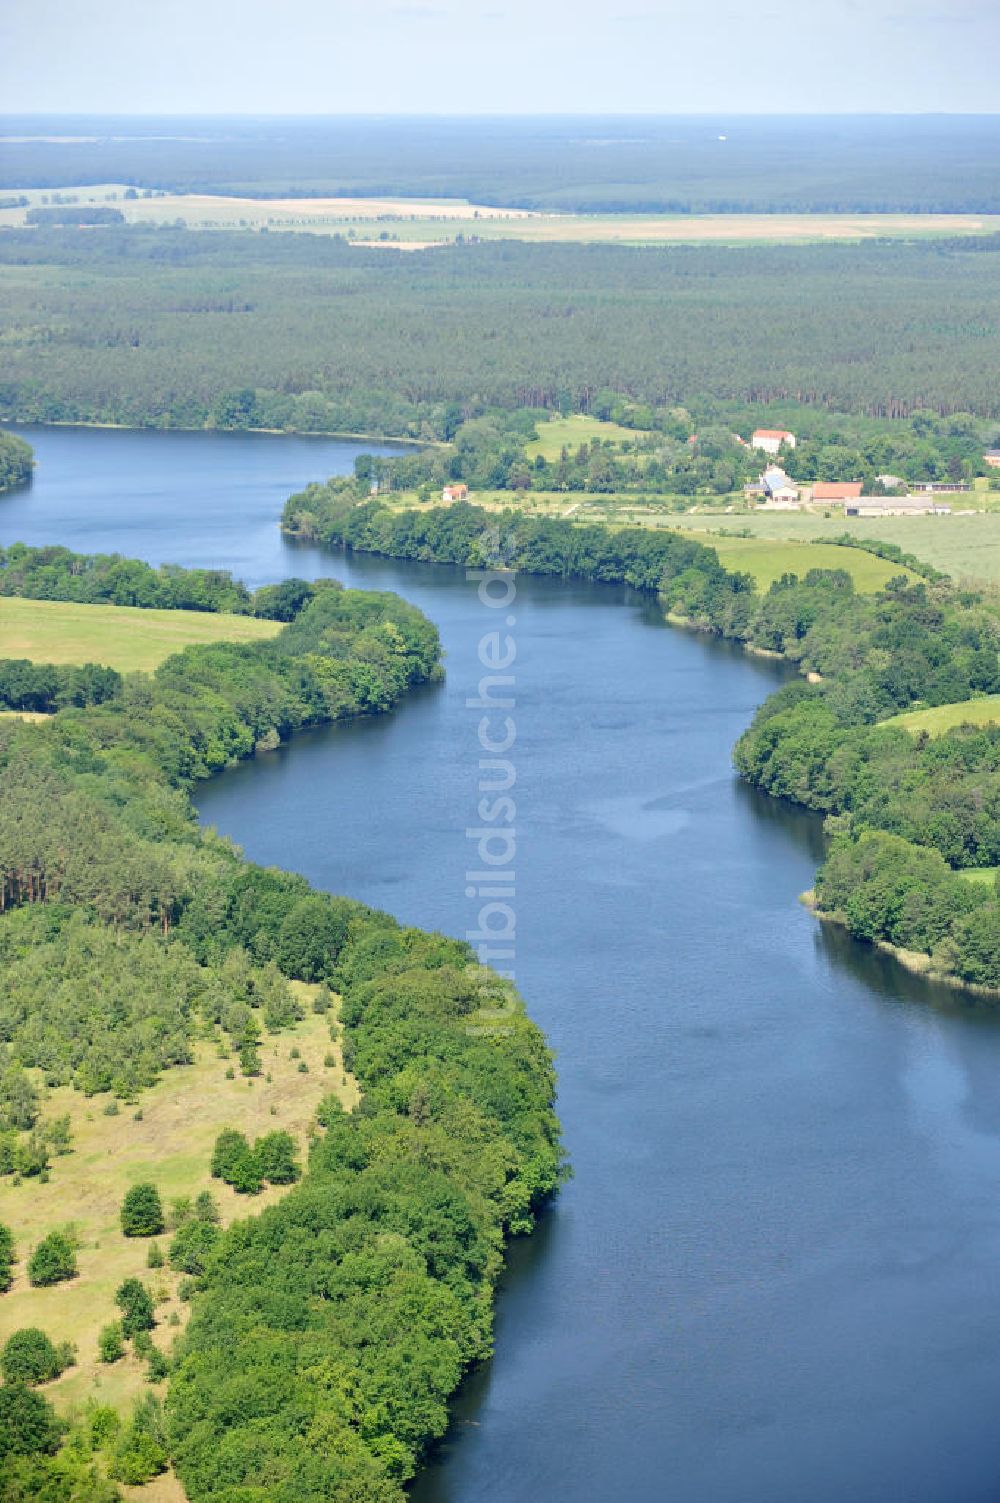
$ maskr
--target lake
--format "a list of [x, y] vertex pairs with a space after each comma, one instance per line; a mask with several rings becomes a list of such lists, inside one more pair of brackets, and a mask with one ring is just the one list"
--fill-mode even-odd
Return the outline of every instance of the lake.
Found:
[[742, 788], [731, 774], [730, 747], [760, 701], [781, 679], [783, 669], [665, 626], [652, 602], [623, 589], [520, 578], [507, 606], [484, 605], [462, 571], [332, 554], [283, 542], [275, 525], [284, 497], [307, 480], [349, 468], [360, 445], [317, 439], [25, 428], [40, 461], [32, 486], [0, 501], [0, 541], [51, 542], [234, 570], [252, 586], [293, 573], [400, 591], [440, 625], [448, 679], [417, 692], [392, 716], [321, 730], [226, 774], [200, 791], [200, 813], [259, 860], [298, 869], [322, 886], [387, 908], [404, 921], [465, 936], [485, 902], [471, 830], [479, 829], [479, 644], [489, 630], [511, 636], [516, 819], [514, 972], [523, 995], [559, 1055], [560, 1111], [575, 1175], [532, 1239], [515, 1244], [498, 1306], [496, 1356], [461, 1392], [448, 1438], [413, 1491], [417, 1503], [663, 1503], [994, 1503], [1000, 1492], [1000, 1019], [816, 923], [797, 902], [821, 855], [818, 823]]

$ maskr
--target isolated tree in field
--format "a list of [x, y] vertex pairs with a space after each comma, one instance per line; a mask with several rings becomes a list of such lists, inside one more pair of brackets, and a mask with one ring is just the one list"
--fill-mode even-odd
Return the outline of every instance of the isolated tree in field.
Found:
[[98, 1340], [98, 1353], [101, 1363], [111, 1364], [121, 1359], [125, 1353], [122, 1324], [118, 1322], [112, 1322], [101, 1328]]
[[122, 1313], [122, 1330], [125, 1337], [134, 1337], [138, 1332], [152, 1329], [155, 1324], [153, 1300], [148, 1290], [139, 1279], [132, 1277], [125, 1280], [116, 1291], [115, 1300]]
[[13, 1268], [16, 1256], [15, 1246], [12, 1233], [6, 1225], [0, 1223], [0, 1293], [6, 1292], [10, 1288], [13, 1281]]
[[33, 1385], [50, 1381], [58, 1376], [62, 1370], [59, 1354], [48, 1336], [38, 1327], [28, 1327], [14, 1332], [7, 1341], [0, 1355], [0, 1367], [6, 1384], [21, 1383]]
[[239, 1192], [254, 1194], [260, 1191], [262, 1179], [258, 1163], [245, 1135], [233, 1129], [224, 1129], [217, 1138], [212, 1158], [211, 1169], [213, 1176], [221, 1179]]
[[22, 1383], [9, 1383], [0, 1388], [0, 1461], [11, 1455], [23, 1456], [54, 1452], [58, 1447], [64, 1427], [57, 1418], [51, 1404], [41, 1395]]
[[77, 1273], [77, 1265], [74, 1247], [69, 1238], [62, 1232], [53, 1231], [37, 1245], [28, 1262], [28, 1281], [34, 1286], [47, 1287], [75, 1277]]
[[294, 1183], [299, 1177], [300, 1171], [296, 1159], [294, 1140], [288, 1132], [275, 1131], [258, 1139], [253, 1151], [261, 1177], [274, 1185]]
[[126, 1237], [142, 1237], [158, 1235], [164, 1230], [165, 1224], [162, 1203], [156, 1187], [149, 1183], [138, 1183], [128, 1190], [123, 1200], [120, 1213], [122, 1231]]

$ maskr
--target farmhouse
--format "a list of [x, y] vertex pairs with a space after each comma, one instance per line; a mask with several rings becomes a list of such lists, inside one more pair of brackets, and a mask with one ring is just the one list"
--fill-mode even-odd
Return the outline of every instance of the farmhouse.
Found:
[[467, 484], [463, 483], [455, 483], [444, 486], [442, 493], [442, 500], [445, 504], [468, 499], [469, 491]]
[[759, 449], [769, 454], [777, 455], [783, 443], [789, 447], [794, 450], [796, 443], [795, 435], [785, 430], [758, 429], [753, 432], [751, 439], [751, 447]]
[[986, 465], [992, 468], [1000, 468], [1000, 449], [990, 449], [983, 454], [983, 459]]

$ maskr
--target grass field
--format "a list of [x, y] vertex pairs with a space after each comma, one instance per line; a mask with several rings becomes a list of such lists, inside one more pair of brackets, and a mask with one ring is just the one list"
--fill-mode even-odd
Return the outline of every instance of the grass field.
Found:
[[845, 569], [851, 576], [859, 593], [872, 593], [884, 587], [888, 580], [906, 570], [862, 550], [821, 542], [787, 541], [758, 538], [709, 537], [694, 531], [688, 531], [685, 524], [684, 534], [712, 546], [726, 569], [751, 573], [760, 590], [766, 590], [772, 582], [786, 573], [795, 573], [801, 577], [811, 569]]
[[[454, 241], [457, 235], [542, 242], [610, 243], [632, 245], [699, 243], [805, 243], [827, 241], [860, 241], [877, 237], [922, 238], [945, 235], [985, 234], [1000, 229], [1000, 216], [976, 214], [758, 214], [549, 214], [471, 203], [461, 199], [356, 198], [308, 198], [276, 199], [188, 194], [124, 200], [124, 184], [105, 184], [69, 190], [81, 204], [109, 204], [122, 212], [129, 223], [171, 224], [182, 218], [189, 227], [207, 229], [290, 230], [349, 235], [360, 244], [394, 245], [411, 250]], [[0, 210], [0, 226], [24, 224], [25, 208]], [[41, 202], [42, 189], [25, 189], [30, 205]]]
[[966, 880], [980, 885], [995, 885], [1000, 874], [1000, 867], [962, 869], [959, 874]]
[[[167, 1349], [178, 1327], [168, 1323], [175, 1313], [182, 1323], [189, 1308], [175, 1295], [180, 1277], [168, 1269], [147, 1269], [149, 1239], [125, 1239], [117, 1219], [122, 1196], [130, 1184], [147, 1179], [157, 1185], [166, 1206], [171, 1198], [210, 1189], [218, 1197], [223, 1223], [257, 1212], [284, 1192], [272, 1186], [257, 1197], [240, 1196], [209, 1176], [213, 1140], [223, 1127], [234, 1127], [254, 1137], [279, 1128], [292, 1132], [300, 1146], [302, 1160], [314, 1112], [321, 1098], [335, 1091], [349, 1110], [359, 1100], [355, 1082], [344, 1074], [339, 1042], [331, 1040], [329, 1019], [310, 1011], [301, 1023], [262, 1042], [263, 1067], [272, 1080], [225, 1079], [231, 1056], [219, 1058], [213, 1046], [203, 1045], [194, 1064], [172, 1068], [139, 1099], [142, 1121], [135, 1121], [135, 1108], [122, 1105], [118, 1115], [106, 1116], [107, 1094], [88, 1098], [67, 1087], [51, 1091], [46, 1103], [46, 1115], [70, 1114], [73, 1151], [53, 1161], [49, 1183], [0, 1181], [0, 1221], [12, 1229], [21, 1261], [13, 1289], [0, 1300], [0, 1345], [16, 1328], [38, 1324], [54, 1341], [71, 1340], [79, 1347], [78, 1363], [45, 1390], [59, 1408], [70, 1413], [92, 1395], [123, 1410], [146, 1388], [145, 1366], [130, 1356], [110, 1366], [97, 1362], [96, 1345], [99, 1328], [117, 1317], [113, 1291], [125, 1277], [136, 1275], [148, 1283], [158, 1300], [155, 1342]], [[77, 1279], [49, 1288], [30, 1288], [23, 1269], [26, 1255], [46, 1231], [71, 1224], [79, 1240]], [[315, 988], [293, 983], [308, 1006]], [[304, 1073], [289, 1052], [294, 1045], [309, 1068]], [[157, 1239], [166, 1253], [169, 1233]]]
[[157, 610], [0, 597], [0, 656], [57, 664], [97, 663], [124, 671], [150, 670], [172, 654], [192, 644], [221, 641], [257, 641], [275, 636], [281, 628], [280, 623], [241, 616], [185, 611]]
[[574, 415], [549, 420], [538, 424], [538, 440], [527, 445], [526, 452], [530, 460], [541, 454], [547, 461], [558, 461], [564, 446], [572, 453], [584, 443], [590, 443], [597, 439], [604, 441], [610, 440], [616, 444], [634, 439], [638, 436], [635, 431], [610, 422], [582, 415]]
[[854, 536], [891, 542], [960, 580], [1000, 581], [1000, 513], [986, 512], [968, 516], [935, 516], [879, 519], [832, 517], [803, 513], [729, 515], [701, 512], [683, 516], [683, 527], [689, 531], [717, 531], [721, 528], [747, 530], [762, 538], [816, 541], [833, 538], [846, 532]]
[[925, 732], [932, 737], [942, 734], [953, 727], [962, 724], [983, 725], [994, 722], [1000, 722], [1000, 695], [990, 695], [950, 704], [909, 711], [891, 718], [887, 723], [900, 726], [915, 734]]

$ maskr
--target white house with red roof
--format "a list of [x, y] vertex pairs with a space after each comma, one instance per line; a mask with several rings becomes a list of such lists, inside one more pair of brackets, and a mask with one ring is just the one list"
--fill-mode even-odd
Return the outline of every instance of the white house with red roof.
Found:
[[754, 431], [751, 438], [751, 447], [755, 448], [772, 455], [777, 455], [784, 443], [789, 448], [794, 449], [796, 444], [795, 434], [785, 430], [774, 430], [761, 428]]

